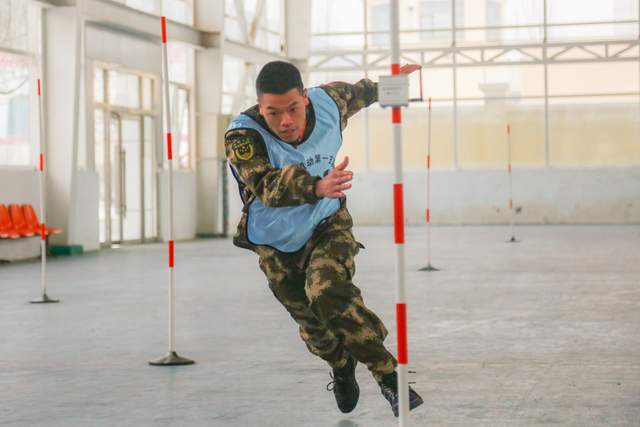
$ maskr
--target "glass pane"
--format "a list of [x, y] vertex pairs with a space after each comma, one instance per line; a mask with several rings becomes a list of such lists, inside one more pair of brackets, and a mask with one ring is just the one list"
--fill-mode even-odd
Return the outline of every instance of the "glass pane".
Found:
[[179, 22], [191, 25], [193, 24], [193, 11], [189, 0], [163, 0], [162, 10], [164, 15], [169, 19]]
[[121, 210], [122, 204], [120, 196], [122, 192], [121, 185], [121, 175], [122, 171], [120, 157], [120, 120], [115, 116], [111, 116], [110, 121], [109, 167], [106, 178], [109, 180], [110, 186], [110, 209], [109, 207], [111, 226], [111, 242], [118, 242], [122, 240], [121, 227]]
[[178, 93], [178, 110], [179, 120], [177, 129], [179, 130], [179, 143], [178, 147], [179, 159], [179, 164], [180, 168], [190, 168], [190, 126], [189, 103], [189, 91], [182, 89]]
[[156, 211], [156, 187], [154, 155], [154, 120], [149, 117], [144, 117], [144, 193], [145, 197], [144, 204], [145, 226], [145, 238], [152, 239], [157, 236]]
[[141, 210], [142, 204], [141, 181], [141, 172], [142, 161], [141, 157], [140, 124], [139, 119], [124, 119], [122, 122], [122, 140], [121, 161], [122, 192], [123, 239], [128, 241], [141, 239]]
[[160, 12], [160, 0], [125, 0], [125, 4], [129, 7], [143, 11], [149, 13], [158, 15]]
[[226, 38], [235, 41], [244, 42], [243, 37], [243, 33], [240, 25], [239, 20], [228, 17], [225, 20], [224, 32]]
[[28, 47], [28, 6], [29, 2], [22, 0], [4, 0], [0, 2], [0, 46], [17, 50], [27, 51]]
[[544, 96], [544, 69], [542, 65], [520, 66], [511, 66], [471, 67], [457, 67], [458, 85], [458, 98], [478, 98], [482, 99], [519, 97], [526, 96]]
[[548, 31], [550, 40], [609, 38], [623, 38], [631, 36], [637, 37], [638, 28], [637, 24], [609, 24], [565, 26], [559, 27], [552, 24], [565, 24], [570, 23], [633, 20], [638, 20], [638, 2], [634, 0], [618, 0], [612, 1], [590, 0], [573, 1], [559, 0], [548, 0], [548, 21], [551, 26]]
[[135, 75], [111, 70], [113, 71], [109, 71], [109, 102], [114, 105], [131, 108], [140, 108], [139, 77]]
[[93, 84], [94, 96], [94, 101], [97, 102], [101, 102], [101, 103], [105, 101], [104, 92], [104, 69], [95, 67], [94, 70], [94, 80]]
[[604, 98], [598, 97], [554, 98], [550, 100], [549, 118], [550, 134], [550, 163], [554, 166], [640, 166], [640, 137], [638, 117], [638, 106], [639, 100], [637, 96], [618, 96]]
[[[537, 166], [541, 167], [545, 166], [544, 143], [544, 99], [537, 99], [524, 104], [516, 104], [508, 100], [463, 101], [458, 103], [459, 120], [459, 167], [464, 168], [489, 168], [506, 170], [509, 162], [516, 168], [520, 166]], [[509, 159], [509, 141], [507, 135], [507, 125], [511, 125], [511, 159]]]
[[167, 47], [168, 53], [169, 80], [173, 82], [177, 82], [185, 84], [190, 84], [191, 79], [190, 75], [192, 55], [193, 49], [182, 43], [169, 43]]
[[634, 92], [639, 91], [638, 80], [638, 62], [613, 63], [604, 63], [576, 64], [548, 65], [549, 95], [611, 94]]
[[106, 242], [106, 222], [105, 215], [106, 193], [106, 185], [105, 178], [106, 174], [104, 158], [105, 158], [105, 138], [106, 138], [104, 126], [104, 110], [100, 109], [96, 109], [94, 112], [94, 144], [95, 166], [95, 170], [99, 177], [100, 184], [99, 187], [99, 209], [98, 213], [99, 223], [99, 238], [101, 243]]
[[311, 14], [312, 18], [312, 33], [351, 32], [364, 32], [364, 17], [363, 0], [313, 0]]
[[235, 5], [235, 0], [225, 0], [225, 14], [233, 17], [237, 17], [237, 13]]
[[35, 165], [35, 158], [30, 147], [30, 98], [29, 94], [33, 87], [30, 82], [29, 63], [27, 58], [5, 54], [0, 51], [0, 165]]
[[153, 106], [152, 102], [153, 98], [153, 80], [149, 78], [143, 78], [142, 95], [142, 108], [145, 110], [152, 110]]
[[283, 21], [284, 9], [283, 0], [266, 0], [264, 6], [264, 19], [263, 26], [267, 29], [280, 33], [282, 33], [283, 29]]

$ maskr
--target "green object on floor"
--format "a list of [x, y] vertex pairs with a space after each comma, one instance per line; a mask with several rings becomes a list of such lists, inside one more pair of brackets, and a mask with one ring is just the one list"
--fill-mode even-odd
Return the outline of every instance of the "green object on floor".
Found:
[[83, 254], [83, 245], [51, 245], [49, 248], [49, 254], [53, 256], [68, 256], [79, 255]]

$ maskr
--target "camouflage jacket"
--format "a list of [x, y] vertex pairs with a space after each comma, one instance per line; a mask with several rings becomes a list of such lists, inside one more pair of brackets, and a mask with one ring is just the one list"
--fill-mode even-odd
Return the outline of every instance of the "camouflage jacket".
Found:
[[[228, 161], [232, 164], [244, 186], [242, 196], [245, 207], [234, 238], [234, 245], [252, 250], [262, 255], [275, 249], [251, 244], [247, 237], [247, 213], [248, 205], [257, 196], [265, 206], [274, 207], [295, 206], [307, 203], [315, 203], [318, 199], [315, 193], [315, 183], [321, 178], [312, 176], [300, 165], [288, 165], [278, 170], [270, 164], [264, 140], [258, 132], [252, 129], [234, 129], [225, 134], [225, 148]], [[340, 113], [341, 131], [347, 126], [348, 119], [360, 110], [377, 101], [377, 84], [368, 79], [363, 79], [355, 84], [335, 82], [320, 86], [335, 102]], [[312, 239], [333, 229], [351, 229], [352, 221], [343, 199], [341, 209], [325, 223], [318, 227]], [[311, 102], [306, 111], [306, 128], [302, 139], [294, 144], [303, 144], [311, 133], [315, 124], [315, 114]], [[266, 122], [259, 113], [258, 105], [256, 105], [241, 113], [252, 117], [265, 129], [270, 131]], [[251, 151], [251, 156], [242, 155]]]

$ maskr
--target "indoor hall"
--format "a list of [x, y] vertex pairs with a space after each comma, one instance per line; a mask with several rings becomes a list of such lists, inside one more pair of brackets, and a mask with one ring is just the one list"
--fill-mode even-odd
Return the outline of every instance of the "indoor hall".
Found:
[[0, 351], [0, 425], [351, 426], [637, 425], [640, 421], [639, 267], [640, 239], [640, 13], [638, 1], [476, 0], [0, 0], [0, 313], [5, 336]]

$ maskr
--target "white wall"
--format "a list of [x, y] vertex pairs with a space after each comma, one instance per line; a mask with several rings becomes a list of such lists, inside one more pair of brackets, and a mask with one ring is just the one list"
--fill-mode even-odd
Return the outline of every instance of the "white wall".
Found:
[[[600, 168], [596, 169], [540, 169], [514, 170], [513, 175], [514, 206], [523, 208], [515, 221], [532, 224], [565, 223], [585, 224], [604, 223], [618, 224], [627, 223], [640, 223], [640, 168]], [[436, 171], [431, 174], [431, 211], [433, 224], [500, 224], [509, 222], [508, 198], [508, 173], [504, 171], [472, 171], [468, 170], [452, 171]], [[348, 206], [357, 224], [391, 224], [392, 214], [392, 173], [355, 173], [353, 188], [348, 197]], [[405, 186], [405, 218], [408, 224], [424, 224], [426, 204], [426, 172], [413, 172], [404, 174]]]
[[[521, 213], [516, 216], [516, 222], [534, 224], [640, 224], [640, 168], [598, 168], [594, 169], [541, 169], [513, 170], [514, 207], [522, 207]], [[508, 175], [506, 171], [484, 170], [435, 171], [431, 174], [431, 215], [433, 224], [505, 224], [509, 221], [508, 198]], [[393, 216], [392, 209], [392, 188], [393, 178], [391, 172], [363, 172], [354, 174], [353, 188], [348, 192], [347, 204], [356, 225], [391, 225]], [[425, 223], [426, 198], [426, 172], [413, 172], [404, 174], [405, 198], [405, 220], [407, 224], [418, 225]], [[231, 178], [229, 187], [230, 213], [230, 233], [234, 234], [241, 212], [241, 205], [235, 183]]]
[[198, 234], [207, 235], [216, 234], [222, 232], [218, 226], [220, 214], [220, 205], [218, 201], [219, 189], [219, 182], [221, 161], [224, 157], [224, 150], [221, 149], [224, 133], [228, 120], [219, 114], [222, 86], [222, 51], [218, 49], [197, 50], [195, 55], [196, 69], [195, 111], [196, 129], [196, 157], [198, 220], [197, 230]]
[[72, 201], [72, 176], [74, 165], [74, 101], [78, 95], [76, 81], [79, 77], [76, 72], [77, 26], [78, 22], [75, 8], [71, 7], [45, 8], [43, 12], [44, 44], [44, 70], [43, 89], [44, 113], [46, 134], [45, 169], [47, 180], [47, 192], [46, 205], [48, 223], [55, 224], [64, 230], [61, 234], [51, 236], [50, 242], [55, 245], [63, 245], [74, 244], [70, 240], [70, 208]]
[[[16, 169], [10, 169], [0, 169], [0, 203], [7, 205], [12, 203], [25, 204], [32, 204], [38, 215], [40, 206], [39, 199], [39, 172], [34, 170]], [[63, 224], [51, 224], [52, 226], [61, 227]]]

